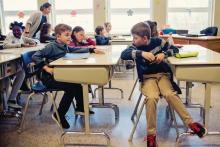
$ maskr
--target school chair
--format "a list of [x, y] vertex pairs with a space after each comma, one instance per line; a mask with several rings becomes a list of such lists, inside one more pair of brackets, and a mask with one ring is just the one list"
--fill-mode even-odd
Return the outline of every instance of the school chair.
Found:
[[[60, 122], [59, 113], [58, 115], [57, 107], [55, 101], [55, 97], [54, 97], [52, 92], [56, 91], [54, 92], [61, 91], [57, 89], [49, 89], [40, 81], [35, 81], [35, 84], [34, 82], [32, 86], [31, 84], [31, 92], [28, 97], [27, 100], [23, 114], [19, 129], [18, 130], [19, 134], [20, 133], [22, 132], [24, 127], [24, 123], [25, 119], [29, 104], [30, 99], [34, 97], [31, 97], [36, 94], [40, 94], [43, 95], [43, 98], [40, 110], [39, 115], [41, 115], [43, 107], [44, 104], [46, 103], [48, 95], [47, 96], [47, 92], [49, 92], [51, 100], [55, 108], [55, 112], [58, 117], [58, 121]], [[22, 65], [25, 72], [27, 78], [31, 78], [31, 77], [35, 76], [41, 71], [42, 65], [37, 65], [32, 62], [32, 55], [37, 51], [29, 51], [31, 52], [27, 52], [21, 55]], [[62, 128], [61, 125], [60, 127]], [[38, 96], [37, 98], [39, 98]]]
[[[144, 105], [147, 103], [148, 99], [149, 98], [145, 98], [142, 103], [140, 108], [138, 112], [138, 108], [141, 101], [142, 95], [142, 93], [140, 93], [139, 97], [134, 110], [131, 117], [131, 120], [134, 121], [134, 125], [131, 132], [129, 137], [129, 141], [132, 141], [133, 137], [135, 131], [140, 118], [143, 111]], [[179, 138], [179, 133], [180, 135], [179, 130], [177, 124], [175, 113], [172, 107], [168, 104], [167, 108], [166, 109], [166, 115], [168, 119], [169, 116], [169, 114], [172, 122], [173, 122], [175, 130], [176, 130], [176, 135], [177, 137], [175, 138]], [[135, 121], [134, 118], [136, 116], [137, 114], [137, 117]]]

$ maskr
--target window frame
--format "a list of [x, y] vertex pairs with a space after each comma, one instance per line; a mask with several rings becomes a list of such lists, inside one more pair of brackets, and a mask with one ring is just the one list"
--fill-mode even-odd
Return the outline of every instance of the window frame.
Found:
[[167, 4], [166, 9], [167, 7], [166, 20], [166, 24], [169, 24], [168, 20], [169, 14], [169, 12], [174, 12], [172, 13], [179, 12], [185, 13], [198, 12], [208, 12], [208, 26], [211, 26], [213, 23], [213, 15], [212, 17], [213, 11], [213, 0], [207, 0], [209, 1], [208, 3], [208, 7], [197, 7], [187, 8], [181, 7], [177, 8], [179, 7], [173, 8], [169, 8], [169, 0], [167, 0]]

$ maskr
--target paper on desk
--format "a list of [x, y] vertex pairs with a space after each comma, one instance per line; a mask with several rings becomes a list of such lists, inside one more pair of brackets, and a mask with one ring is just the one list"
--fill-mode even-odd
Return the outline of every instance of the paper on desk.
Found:
[[72, 60], [83, 59], [87, 59], [89, 57], [90, 53], [67, 53], [63, 58], [63, 59], [67, 59], [67, 60], [71, 59]]

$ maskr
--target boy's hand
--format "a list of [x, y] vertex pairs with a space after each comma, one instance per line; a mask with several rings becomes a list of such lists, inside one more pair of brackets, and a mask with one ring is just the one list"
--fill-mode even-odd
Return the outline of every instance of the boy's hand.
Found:
[[159, 64], [160, 62], [164, 60], [165, 56], [165, 54], [164, 53], [160, 53], [156, 55], [156, 59], [155, 62]]
[[94, 51], [96, 54], [104, 54], [106, 53], [102, 50], [98, 48], [95, 48]]
[[143, 50], [142, 55], [142, 56], [145, 60], [146, 59], [151, 62], [155, 60], [155, 56], [150, 52], [144, 52]]
[[54, 69], [49, 67], [46, 65], [42, 68], [46, 71], [46, 72], [51, 74], [52, 75], [53, 75]]

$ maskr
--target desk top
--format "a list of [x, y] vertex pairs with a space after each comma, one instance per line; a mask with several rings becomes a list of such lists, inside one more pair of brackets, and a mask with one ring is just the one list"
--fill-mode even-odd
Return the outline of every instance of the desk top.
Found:
[[61, 58], [55, 61], [50, 63], [50, 65], [55, 66], [80, 66], [78, 65], [83, 66], [92, 65], [94, 66], [113, 65], [117, 64], [118, 60], [120, 59], [121, 53], [127, 46], [125, 45], [112, 45], [110, 46], [98, 46], [99, 48], [104, 50], [105, 52], [105, 54], [93, 54], [95, 53], [89, 55], [88, 59], [70, 60], [63, 59]]
[[42, 43], [34, 47], [29, 47], [15, 48], [6, 49], [0, 50], [0, 54], [3, 54], [1, 53], [6, 54], [14, 54], [21, 55], [23, 53], [30, 51], [34, 51], [42, 49], [46, 44], [42, 44]]
[[112, 40], [110, 41], [115, 42], [132, 42], [133, 38], [132, 40], [132, 36], [120, 36], [112, 38]]
[[[182, 35], [173, 34], [172, 37], [177, 39], [181, 39], [194, 40], [203, 40], [201, 41], [205, 40], [203, 41], [216, 40], [220, 40], [220, 36], [206, 36], [194, 37], [180, 36]], [[168, 38], [170, 36], [168, 35], [161, 35], [160, 37], [164, 38]]]
[[209, 49], [203, 47], [198, 45], [184, 45], [184, 47], [179, 50], [182, 51], [198, 51], [199, 53], [200, 54], [196, 57], [182, 58], [181, 59], [173, 57], [169, 57], [168, 60], [172, 65], [220, 65], [220, 53], [218, 53]]
[[20, 58], [20, 55], [10, 54], [0, 54], [0, 63], [3, 63], [13, 60]]

